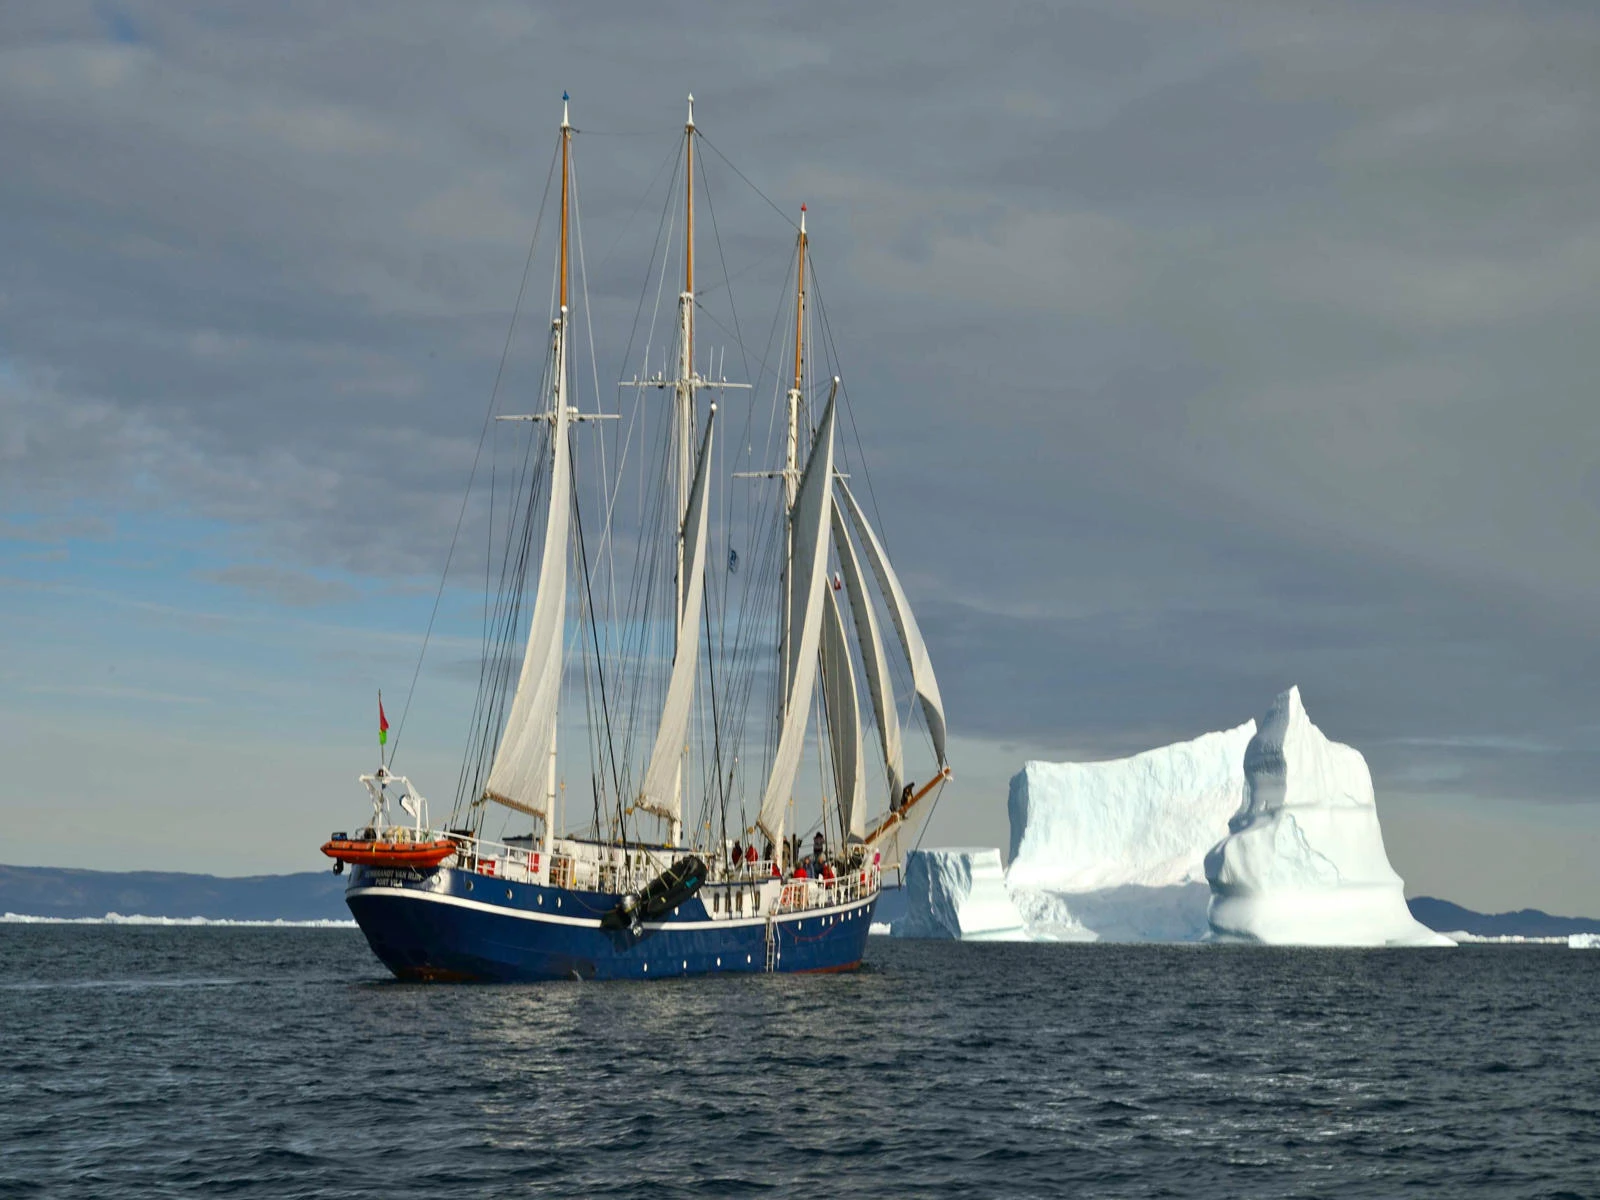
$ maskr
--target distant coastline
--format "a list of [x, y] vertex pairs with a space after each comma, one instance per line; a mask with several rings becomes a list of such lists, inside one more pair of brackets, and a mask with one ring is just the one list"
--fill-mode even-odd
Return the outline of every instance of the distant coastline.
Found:
[[349, 921], [351, 916], [342, 896], [346, 880], [327, 871], [234, 878], [175, 872], [117, 872], [62, 868], [0, 865], [0, 914], [53, 919], [95, 919], [118, 913], [123, 918], [267, 922]]

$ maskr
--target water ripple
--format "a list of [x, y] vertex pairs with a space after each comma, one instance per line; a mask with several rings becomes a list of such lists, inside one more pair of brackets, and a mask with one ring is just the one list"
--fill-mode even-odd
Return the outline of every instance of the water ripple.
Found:
[[0, 1147], [0, 1196], [752, 1196], [756, 1195], [1212, 1197], [1593, 1196], [1599, 1155], [1600, 957], [1557, 948], [1496, 946], [1441, 953], [902, 943], [873, 939], [872, 968], [850, 976], [499, 987], [408, 986], [387, 981], [357, 934], [339, 930], [0, 925]]

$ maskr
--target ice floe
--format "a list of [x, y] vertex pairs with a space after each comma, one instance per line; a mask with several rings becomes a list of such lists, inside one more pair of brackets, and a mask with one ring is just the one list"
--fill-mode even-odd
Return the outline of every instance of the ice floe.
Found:
[[19, 924], [82, 925], [256, 927], [271, 928], [356, 928], [356, 921], [327, 919], [307, 920], [255, 920], [127, 915], [110, 912], [101, 917], [84, 917], [72, 918], [19, 914], [8, 912], [0, 916], [0, 923]]

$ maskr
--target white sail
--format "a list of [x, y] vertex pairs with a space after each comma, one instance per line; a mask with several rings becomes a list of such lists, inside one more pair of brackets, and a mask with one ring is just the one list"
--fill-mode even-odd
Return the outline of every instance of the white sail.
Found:
[[844, 830], [857, 840], [866, 833], [866, 805], [859, 703], [854, 669], [836, 591], [825, 588], [826, 602], [824, 612], [822, 646], [823, 685], [838, 801]]
[[876, 613], [866, 589], [859, 559], [846, 529], [843, 515], [835, 504], [832, 519], [835, 545], [866, 672], [869, 695], [880, 736], [890, 800], [897, 801], [903, 784], [901, 733], [888, 662]]
[[694, 685], [697, 673], [703, 601], [708, 512], [707, 496], [716, 409], [712, 406], [695, 473], [683, 529], [685, 582], [683, 610], [676, 641], [677, 649], [659, 729], [638, 799], [640, 807], [676, 821], [681, 819], [681, 798], [678, 793], [679, 770], [691, 712]]
[[915, 618], [898, 579], [877, 537], [847, 485], [839, 480], [839, 486], [889, 609], [912, 672], [913, 685], [921, 703], [938, 762], [942, 766], [946, 765], [946, 729], [941, 697], [930, 659]]
[[791, 556], [789, 566], [794, 619], [791, 625], [791, 672], [778, 745], [757, 823], [776, 844], [782, 841], [783, 817], [804, 746], [807, 722], [815, 681], [823, 611], [822, 597], [826, 588], [827, 540], [825, 533], [832, 501], [830, 485], [833, 475], [835, 403], [830, 397], [799, 486], [791, 516]]
[[500, 803], [550, 821], [549, 802], [551, 759], [554, 752], [558, 706], [562, 684], [571, 486], [563, 324], [558, 330], [557, 387], [551, 423], [551, 463], [548, 516], [538, 586], [524, 660], [507, 722], [487, 780], [486, 796]]

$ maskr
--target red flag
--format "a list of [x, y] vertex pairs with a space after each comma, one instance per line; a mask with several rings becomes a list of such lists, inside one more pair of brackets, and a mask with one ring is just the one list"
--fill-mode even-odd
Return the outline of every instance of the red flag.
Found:
[[380, 745], [386, 744], [389, 725], [384, 712], [380, 691], [379, 698], [379, 723]]

